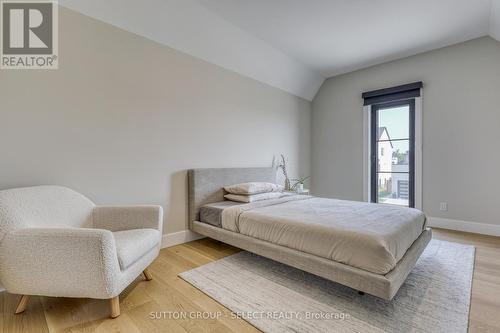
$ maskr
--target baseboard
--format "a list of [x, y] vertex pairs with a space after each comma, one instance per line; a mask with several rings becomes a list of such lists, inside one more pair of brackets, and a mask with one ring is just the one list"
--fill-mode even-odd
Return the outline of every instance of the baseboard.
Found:
[[204, 236], [196, 233], [189, 230], [183, 230], [185, 231], [173, 232], [175, 233], [164, 234], [162, 237], [162, 248], [164, 248], [169, 247], [188, 242], [203, 238], [206, 236]]
[[488, 235], [495, 236], [500, 236], [500, 225], [496, 225], [481, 223], [466, 221], [435, 217], [428, 217], [427, 221], [429, 226], [432, 227], [447, 229], [466, 232]]

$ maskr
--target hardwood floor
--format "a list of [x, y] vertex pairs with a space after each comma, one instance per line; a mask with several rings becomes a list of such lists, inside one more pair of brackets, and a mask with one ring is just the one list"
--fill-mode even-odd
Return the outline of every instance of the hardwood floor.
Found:
[[469, 332], [500, 332], [500, 238], [438, 229], [433, 229], [433, 237], [438, 239], [455, 242], [469, 244], [476, 246], [475, 264], [472, 289], [471, 304], [469, 322]]
[[[13, 315], [20, 296], [7, 293], [0, 293], [0, 328], [5, 332], [165, 332], [259, 332], [253, 326], [240, 319], [232, 319], [229, 311], [218, 303], [178, 277], [179, 273], [238, 252], [238, 249], [210, 239], [203, 239], [161, 250], [160, 257], [149, 268], [154, 280], [145, 281], [143, 274], [120, 295], [121, 316], [116, 319], [109, 319], [109, 300], [103, 300], [31, 297], [26, 311], [18, 315]], [[434, 238], [476, 245], [476, 259], [473, 283], [470, 318], [470, 332], [500, 332], [500, 238], [434, 229]], [[195, 316], [204, 312], [229, 314], [218, 318], [173, 318], [180, 312]], [[151, 316], [161, 317], [153, 320]]]

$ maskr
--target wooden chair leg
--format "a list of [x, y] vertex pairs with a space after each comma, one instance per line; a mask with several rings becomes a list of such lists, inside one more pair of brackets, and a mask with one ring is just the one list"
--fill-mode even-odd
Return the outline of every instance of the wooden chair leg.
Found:
[[151, 274], [148, 269], [147, 267], [143, 272], [144, 275], [146, 280], [149, 281], [153, 279], [152, 275]]
[[111, 299], [110, 298], [111, 313], [110, 317], [114, 319], [120, 316], [120, 311], [119, 296], [117, 296]]
[[25, 311], [27, 307], [29, 300], [29, 296], [27, 295], [22, 295], [20, 300], [16, 308], [15, 313], [15, 314], [19, 314]]

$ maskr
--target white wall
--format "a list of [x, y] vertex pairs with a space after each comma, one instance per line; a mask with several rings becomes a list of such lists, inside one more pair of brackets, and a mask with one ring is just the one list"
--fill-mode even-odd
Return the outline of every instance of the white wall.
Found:
[[491, 8], [490, 29], [490, 36], [494, 38], [499, 41], [500, 41], [500, 0], [491, 0]]
[[[500, 43], [487, 37], [460, 44], [328, 79], [323, 85], [313, 102], [312, 133], [312, 194], [323, 196], [359, 200], [363, 200], [363, 123], [361, 92], [417, 81], [424, 81], [423, 96], [423, 209], [428, 216], [496, 225], [500, 225], [498, 214], [500, 179], [498, 173], [500, 162], [499, 146], [500, 142], [500, 113], [498, 96], [500, 91]], [[439, 202], [448, 202], [448, 212], [439, 211]]]
[[0, 70], [0, 189], [41, 184], [58, 184], [68, 186], [84, 194], [99, 204], [161, 204], [165, 210], [165, 232], [170, 233], [187, 229], [186, 169], [200, 167], [231, 167], [270, 166], [274, 154], [285, 153], [289, 159], [292, 175], [309, 174], [310, 124], [310, 103], [298, 97], [179, 52], [162, 45], [61, 7], [59, 45], [60, 51], [59, 70]]

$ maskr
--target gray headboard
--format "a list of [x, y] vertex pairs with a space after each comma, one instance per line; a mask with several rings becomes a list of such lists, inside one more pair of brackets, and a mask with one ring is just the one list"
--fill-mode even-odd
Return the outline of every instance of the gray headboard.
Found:
[[272, 167], [261, 167], [259, 168], [223, 168], [201, 169], [194, 169], [188, 170], [188, 192], [189, 226], [194, 221], [199, 220], [199, 208], [205, 204], [223, 201], [225, 193], [223, 187], [228, 185], [246, 182], [276, 182], [276, 169]]

